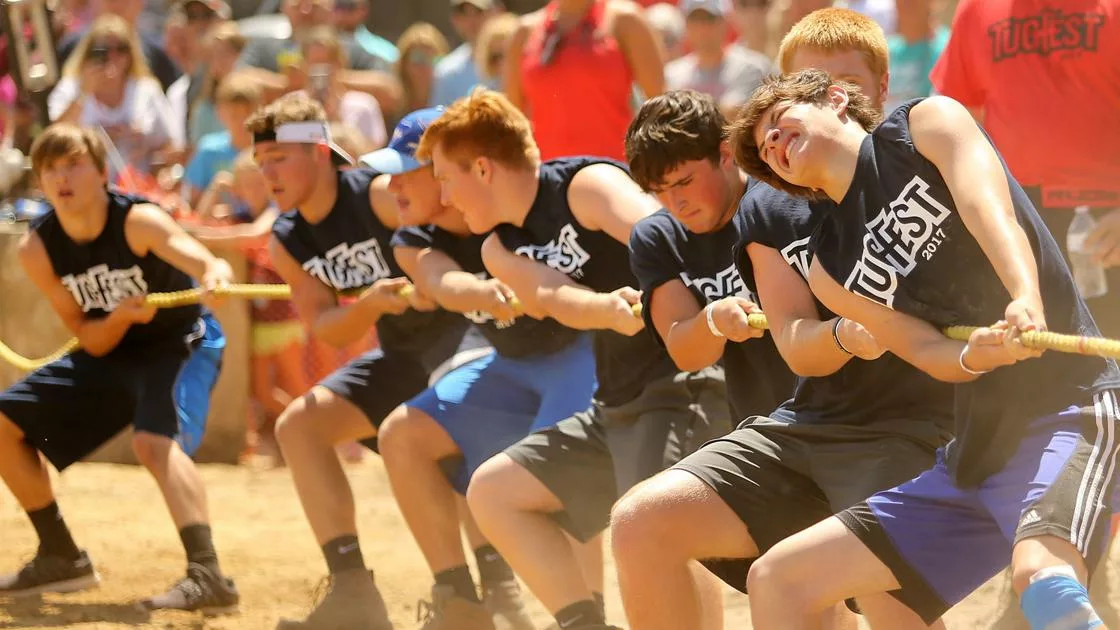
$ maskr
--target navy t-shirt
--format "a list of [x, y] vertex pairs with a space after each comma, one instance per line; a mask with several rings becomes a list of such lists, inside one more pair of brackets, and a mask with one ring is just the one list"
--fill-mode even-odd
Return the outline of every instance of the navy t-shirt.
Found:
[[[51, 209], [33, 221], [31, 227], [41, 239], [55, 274], [71, 293], [87, 318], [98, 319], [106, 317], [124, 300], [130, 297], [191, 289], [197, 285], [191, 277], [150, 252], [142, 257], [135, 254], [129, 246], [125, 234], [126, 219], [134, 204], [149, 203], [143, 199], [109, 191], [107, 221], [101, 233], [92, 241], [79, 243], [66, 234], [55, 211]], [[138, 351], [151, 352], [155, 347], [168, 351], [187, 351], [190, 337], [197, 332], [196, 325], [203, 311], [199, 304], [160, 309], [148, 324], [132, 324], [113, 353]]]
[[[900, 106], [862, 143], [852, 184], [842, 202], [814, 202], [812, 209], [821, 219], [811, 241], [818, 261], [829, 275], [851, 292], [942, 328], [953, 325], [986, 325], [1001, 319], [1011, 298], [985, 254], [960, 217], [948, 187], [937, 168], [914, 148], [909, 129], [909, 112], [922, 98]], [[961, 485], [976, 485], [1001, 468], [1017, 447], [1023, 431], [1031, 420], [1076, 405], [1089, 405], [1092, 393], [1120, 386], [1120, 373], [1114, 360], [1048, 351], [1042, 357], [1003, 367], [957, 388], [955, 441], [949, 448], [949, 463]], [[1026, 195], [1005, 167], [1015, 214], [1034, 252], [1048, 328], [1056, 332], [1099, 337], [1099, 332], [1077, 290], [1057, 244]]]
[[[757, 303], [757, 298], [746, 287], [735, 266], [734, 249], [741, 236], [743, 222], [740, 213], [735, 213], [727, 224], [714, 232], [702, 234], [691, 233], [666, 210], [662, 209], [638, 222], [630, 237], [630, 264], [642, 291], [643, 314], [647, 329], [658, 343], [665, 345], [653, 324], [650, 303], [654, 290], [673, 280], [681, 280], [702, 307], [717, 300], [738, 295]], [[768, 415], [792, 395], [796, 379], [778, 352], [771, 336], [739, 343], [727, 342], [722, 359], [728, 382], [729, 402], [736, 418], [759, 415]]]
[[[381, 223], [373, 211], [369, 199], [369, 188], [377, 173], [368, 169], [338, 170], [338, 195], [332, 210], [319, 223], [311, 224], [297, 211], [286, 212], [277, 219], [273, 227], [273, 235], [306, 272], [337, 292], [344, 294], [357, 294], [378, 280], [405, 276], [392, 255], [391, 246], [393, 231]], [[428, 356], [433, 351], [443, 353], [453, 339], [461, 339], [468, 325], [464, 317], [441, 309], [425, 312], [410, 309], [399, 315], [384, 315], [378, 319], [376, 326], [381, 347], [387, 352], [405, 352], [422, 356], [428, 366], [447, 358]]]
[[[772, 415], [777, 419], [807, 423], [862, 425], [890, 422], [901, 432], [927, 437], [933, 431], [943, 437], [951, 430], [953, 418], [953, 392], [951, 384], [939, 382], [890, 353], [884, 353], [879, 359], [869, 361], [854, 357], [832, 375], [800, 378], [794, 397]], [[745, 248], [752, 243], [778, 250], [785, 262], [806, 280], [811, 260], [810, 238], [819, 219], [811, 213], [805, 200], [794, 198], [763, 183], [757, 183], [741, 200], [739, 214], [744, 224], [742, 236], [735, 250], [737, 268], [750, 289], [756, 289], [753, 266]], [[820, 321], [827, 321], [837, 317], [822, 304], [814, 299]]]
[[[581, 169], [594, 164], [609, 163], [627, 172], [625, 165], [605, 158], [572, 157], [548, 161], [540, 166], [538, 194], [522, 226], [501, 224], [494, 230], [504, 247], [518, 255], [522, 255], [560, 271], [579, 284], [598, 292], [610, 292], [625, 286], [637, 287], [638, 283], [630, 269], [628, 248], [605, 232], [589, 229], [581, 225], [572, 214], [568, 200], [568, 188], [572, 179]], [[626, 336], [611, 330], [598, 330], [593, 340], [599, 386], [594, 398], [605, 405], [617, 406], [636, 398], [650, 381], [678, 372], [666, 351], [645, 333]]]
[[[563, 326], [550, 317], [540, 320], [529, 317], [518, 317], [512, 324], [496, 321], [489, 312], [471, 312], [464, 315], [476, 324], [483, 335], [500, 355], [515, 358], [539, 356], [559, 351], [578, 339], [581, 332]], [[485, 280], [491, 278], [482, 262], [481, 247], [487, 235], [458, 235], [429, 224], [422, 227], [406, 227], [397, 230], [391, 243], [395, 247], [430, 248], [445, 254], [459, 265], [463, 271]]]

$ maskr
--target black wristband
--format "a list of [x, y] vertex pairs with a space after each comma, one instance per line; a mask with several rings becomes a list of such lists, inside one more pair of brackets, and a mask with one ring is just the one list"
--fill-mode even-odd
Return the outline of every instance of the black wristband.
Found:
[[832, 328], [832, 335], [835, 343], [838, 348], [843, 352], [848, 355], [853, 355], [850, 351], [844, 347], [838, 336], [838, 328], [840, 324], [844, 318], [840, 317], [836, 319]]

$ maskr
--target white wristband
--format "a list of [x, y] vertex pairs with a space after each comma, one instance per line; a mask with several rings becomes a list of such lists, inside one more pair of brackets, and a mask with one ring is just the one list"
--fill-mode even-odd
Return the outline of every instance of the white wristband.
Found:
[[709, 303], [705, 308], [707, 324], [710, 332], [714, 337], [721, 338], [726, 337], [716, 326], [713, 320], [713, 309], [714, 303]]
[[976, 371], [969, 368], [965, 365], [964, 360], [964, 356], [968, 348], [968, 345], [965, 345], [961, 352], [959, 356], [959, 365], [962, 370], [967, 373], [971, 375], [977, 376], [982, 375], [988, 373], [988, 371]]

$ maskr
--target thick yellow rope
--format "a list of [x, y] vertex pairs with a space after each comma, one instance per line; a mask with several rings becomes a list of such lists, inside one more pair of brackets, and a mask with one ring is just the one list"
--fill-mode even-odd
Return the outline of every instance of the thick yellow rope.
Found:
[[[1034, 349], [1114, 358], [1120, 360], [1120, 341], [1103, 338], [1095, 338], [1049, 332], [1027, 332], [1022, 335], [1023, 344]], [[292, 293], [288, 285], [277, 284], [265, 285], [232, 284], [214, 291], [216, 295], [256, 299], [289, 299]], [[37, 359], [26, 358], [0, 342], [0, 358], [20, 370], [26, 372], [34, 370], [56, 360], [79, 347], [77, 339], [72, 339], [49, 356]], [[151, 294], [147, 296], [146, 303], [161, 308], [170, 308], [198, 303], [204, 293], [199, 287], [177, 292]], [[965, 342], [977, 327], [961, 326], [951, 326], [944, 331], [947, 337]], [[758, 329], [769, 329], [765, 314], [748, 315], [748, 325]], [[632, 305], [632, 311], [635, 317], [640, 317], [642, 313], [641, 303]], [[406, 297], [415, 290], [409, 285], [400, 290], [400, 295]], [[516, 297], [511, 300], [511, 306], [516, 310], [521, 310], [521, 302]]]
[[[14, 351], [4, 343], [0, 341], [0, 358], [20, 371], [29, 372], [52, 362], [71, 352], [79, 347], [79, 341], [75, 338], [69, 340], [66, 344], [48, 356], [36, 359], [25, 357]], [[246, 298], [281, 299], [290, 298], [291, 292], [289, 285], [258, 285], [232, 284], [213, 291], [217, 295], [235, 296]], [[147, 295], [145, 302], [158, 308], [170, 308], [198, 303], [204, 292], [199, 288], [180, 291]]]

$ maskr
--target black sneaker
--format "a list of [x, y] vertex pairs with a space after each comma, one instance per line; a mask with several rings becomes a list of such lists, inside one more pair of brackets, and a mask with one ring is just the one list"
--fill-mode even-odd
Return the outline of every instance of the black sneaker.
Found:
[[79, 556], [75, 559], [37, 554], [33, 559], [16, 573], [7, 575], [0, 575], [0, 598], [33, 596], [45, 593], [66, 593], [79, 591], [98, 586], [100, 579], [86, 551], [81, 551]]
[[220, 615], [237, 613], [239, 606], [239, 594], [232, 579], [215, 574], [203, 564], [189, 563], [187, 571], [187, 575], [165, 593], [140, 602], [147, 610], [165, 609], [199, 611], [206, 615]]
[[384, 602], [369, 570], [350, 570], [329, 576], [316, 591], [316, 605], [305, 620], [280, 619], [275, 630], [393, 630]]

